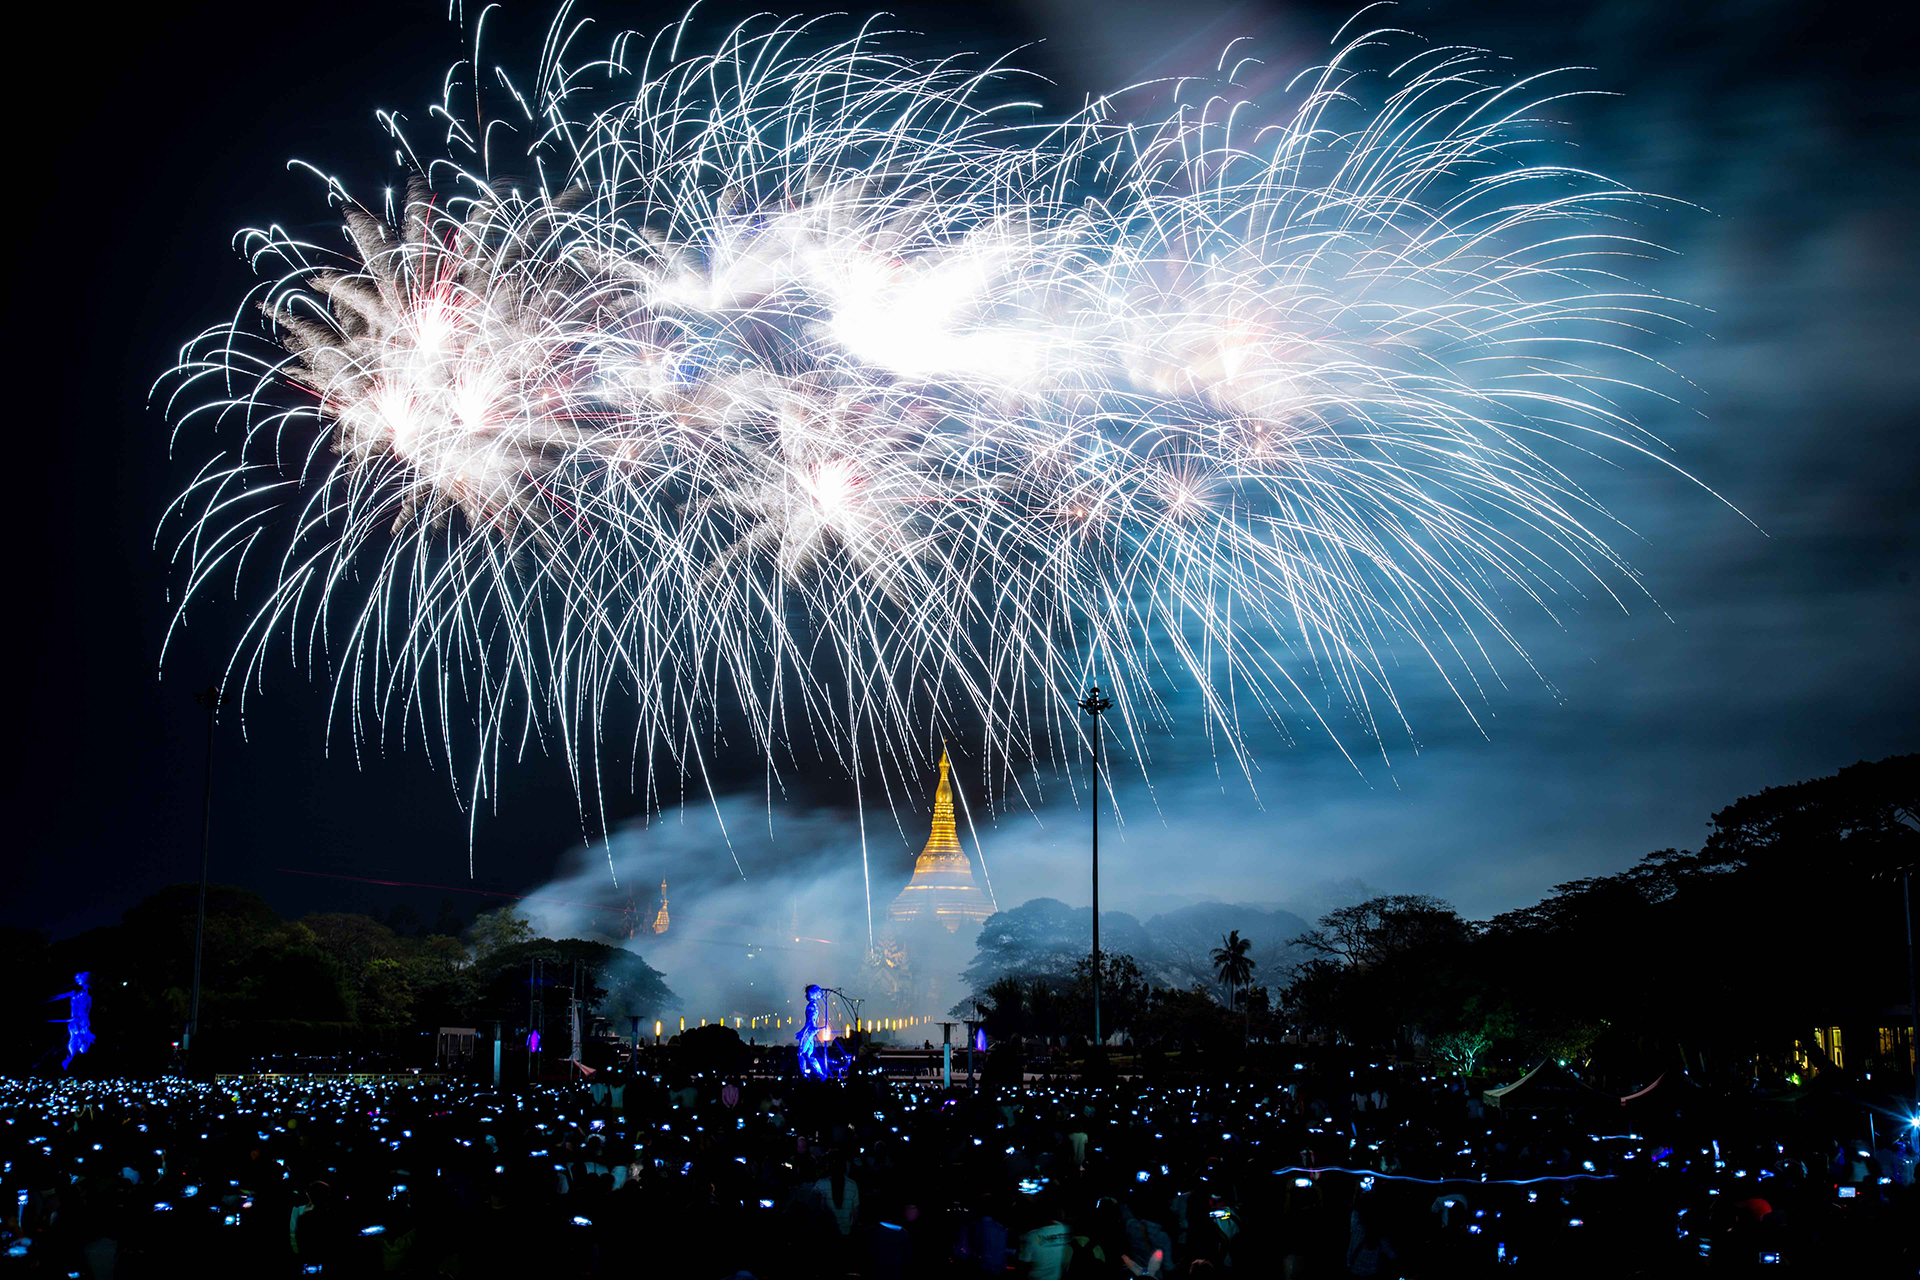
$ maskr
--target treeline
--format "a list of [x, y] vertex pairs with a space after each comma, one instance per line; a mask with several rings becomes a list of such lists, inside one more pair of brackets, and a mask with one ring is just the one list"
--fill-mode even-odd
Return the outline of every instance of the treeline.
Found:
[[1417, 1037], [1562, 1057], [1670, 1063], [1676, 1053], [1698, 1071], [1773, 1080], [1831, 1064], [1815, 1028], [1844, 1027], [1852, 1046], [1845, 1067], [1907, 1069], [1903, 1027], [1910, 1020], [1902, 871], [1920, 854], [1920, 754], [1852, 765], [1827, 778], [1764, 790], [1714, 813], [1700, 849], [1655, 851], [1620, 873], [1562, 883], [1541, 902], [1452, 934], [1444, 929], [1379, 940], [1370, 964], [1325, 952], [1284, 1001], [1303, 1025], [1346, 1036], [1405, 1042]]
[[[439, 1026], [485, 1027], [497, 1018], [516, 1028], [527, 1020], [533, 960], [541, 960], [548, 985], [570, 984], [577, 963], [586, 976], [588, 1010], [610, 1017], [662, 1017], [679, 1003], [661, 975], [633, 953], [599, 942], [537, 938], [526, 920], [508, 909], [484, 913], [465, 928], [445, 910], [433, 927], [409, 930], [405, 915], [385, 921], [354, 913], [319, 913], [286, 921], [255, 893], [226, 886], [209, 886], [203, 951], [199, 1042], [194, 1057], [199, 1065], [232, 1066], [265, 1049], [285, 1053], [394, 1052], [418, 1060], [422, 1033]], [[0, 930], [0, 959], [10, 977], [9, 1024], [27, 1031], [13, 1038], [0, 1068], [30, 1071], [61, 1038], [47, 1019], [64, 1016], [64, 1006], [42, 1004], [48, 994], [70, 989], [75, 971], [91, 971], [97, 1043], [88, 1065], [141, 1070], [169, 1060], [189, 1020], [198, 886], [167, 887], [129, 910], [119, 924], [50, 943], [32, 930]]]
[[[1908, 978], [1902, 874], [1920, 850], [1920, 755], [1849, 766], [1835, 775], [1747, 796], [1715, 814], [1699, 850], [1657, 850], [1620, 873], [1564, 883], [1535, 905], [1476, 923], [1440, 899], [1419, 895], [1382, 895], [1334, 909], [1284, 943], [1284, 963], [1257, 965], [1237, 982], [1216, 954], [1214, 979], [1179, 985], [1149, 981], [1131, 954], [1108, 955], [1101, 1028], [1147, 1045], [1230, 1050], [1245, 1043], [1301, 1040], [1428, 1057], [1467, 1073], [1501, 1060], [1601, 1062], [1626, 1078], [1681, 1061], [1698, 1071], [1776, 1080], [1832, 1066], [1830, 1028], [1845, 1028], [1846, 1068], [1907, 1069]], [[1076, 937], [1032, 937], [1034, 918], [1065, 926], [1061, 913], [1029, 904], [1016, 928], [995, 917], [983, 929], [972, 1000], [1005, 1034], [1069, 1039], [1090, 1033], [1090, 964], [1062, 973], [1055, 953], [1085, 945], [1084, 911]]]

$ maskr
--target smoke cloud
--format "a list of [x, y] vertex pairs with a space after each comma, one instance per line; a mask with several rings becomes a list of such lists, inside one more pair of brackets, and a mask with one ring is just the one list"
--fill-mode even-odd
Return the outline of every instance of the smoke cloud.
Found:
[[[913, 982], [887, 969], [887, 906], [909, 879], [927, 815], [868, 813], [865, 824], [844, 811], [767, 807], [764, 795], [743, 793], [620, 828], [607, 843], [572, 848], [555, 879], [533, 890], [523, 909], [543, 936], [599, 938], [630, 947], [665, 974], [693, 1026], [703, 1018], [801, 1017], [807, 983], [840, 989], [863, 1002], [862, 1017], [940, 1017], [967, 992], [958, 975], [974, 960], [977, 929], [915, 931], [901, 939]], [[1292, 911], [1306, 919], [1371, 892], [1360, 878], [1328, 879], [1321, 850], [1275, 823], [1247, 823], [1260, 812], [1250, 795], [1237, 805], [1213, 796], [1214, 819], [1170, 822], [1154, 808], [1156, 797], [1144, 786], [1123, 786], [1116, 807], [1103, 816], [1101, 909], [1150, 922], [1154, 916], [1210, 901]], [[1035, 811], [1009, 816], [961, 835], [983, 887], [990, 883], [1000, 910], [1045, 896], [1082, 908], [1091, 901], [1087, 810], [1064, 798]], [[868, 900], [882, 960], [868, 958]], [[1340, 789], [1368, 795], [1365, 782], [1349, 772]], [[668, 927], [654, 933], [663, 880]], [[1187, 813], [1203, 807], [1198, 798], [1180, 797], [1175, 811]], [[1352, 864], [1371, 869], [1380, 861], [1369, 857]]]

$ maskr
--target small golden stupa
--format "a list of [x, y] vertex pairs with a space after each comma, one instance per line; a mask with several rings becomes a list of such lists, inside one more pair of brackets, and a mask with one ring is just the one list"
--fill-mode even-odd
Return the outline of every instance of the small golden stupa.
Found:
[[651, 930], [655, 935], [662, 934], [668, 931], [670, 924], [670, 919], [668, 911], [667, 881], [663, 878], [660, 888], [660, 905], [651, 925]]
[[975, 882], [970, 860], [957, 839], [949, 760], [943, 747], [930, 837], [918, 857], [911, 880], [888, 907], [887, 918], [890, 927], [913, 926], [937, 922], [952, 934], [964, 923], [976, 927], [996, 911], [994, 904]]

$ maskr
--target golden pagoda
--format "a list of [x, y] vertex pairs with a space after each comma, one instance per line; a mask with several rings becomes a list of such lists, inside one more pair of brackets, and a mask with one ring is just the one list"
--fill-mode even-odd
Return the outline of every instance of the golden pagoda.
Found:
[[668, 932], [670, 921], [668, 912], [667, 881], [663, 878], [660, 888], [660, 904], [651, 926], [651, 931], [656, 935]]
[[995, 905], [974, 881], [970, 860], [957, 839], [948, 755], [943, 748], [930, 837], [918, 857], [911, 880], [888, 907], [887, 917], [890, 928], [938, 922], [950, 933], [957, 932], [963, 922], [977, 927], [996, 911]]

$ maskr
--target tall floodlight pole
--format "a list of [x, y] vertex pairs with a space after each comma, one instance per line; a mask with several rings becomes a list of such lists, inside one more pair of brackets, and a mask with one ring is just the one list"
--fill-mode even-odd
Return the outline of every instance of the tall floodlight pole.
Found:
[[1100, 798], [1100, 769], [1102, 753], [1101, 714], [1113, 706], [1097, 684], [1091, 686], [1086, 696], [1076, 705], [1092, 718], [1094, 729], [1091, 794], [1092, 842], [1091, 859], [1092, 881], [1092, 999], [1094, 1039], [1096, 1045], [1104, 1043], [1101, 1027], [1100, 990], [1101, 986], [1100, 913], [1098, 890], [1098, 818]]
[[226, 697], [217, 685], [195, 694], [195, 702], [208, 710], [207, 733], [203, 795], [203, 834], [189, 1020], [183, 1039], [183, 1052], [190, 1055], [197, 1035], [202, 983], [202, 963], [209, 866], [215, 727], [218, 709], [226, 703]]

